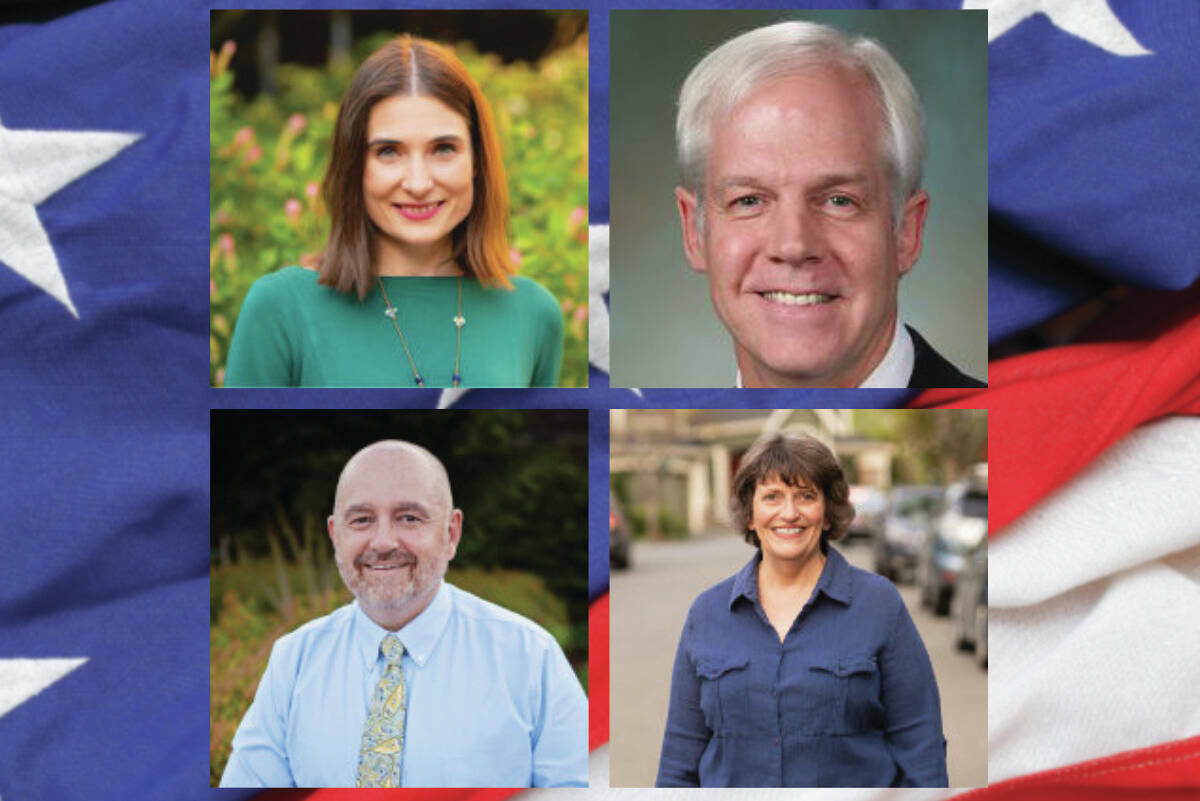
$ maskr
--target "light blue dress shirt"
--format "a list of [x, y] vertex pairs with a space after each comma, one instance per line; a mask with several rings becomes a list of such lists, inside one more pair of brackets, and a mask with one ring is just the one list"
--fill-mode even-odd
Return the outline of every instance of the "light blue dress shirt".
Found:
[[[586, 696], [558, 644], [544, 629], [527, 619], [443, 582], [430, 605], [397, 633], [405, 648], [402, 666], [408, 699], [401, 775], [403, 787], [495, 787], [586, 786], [588, 766], [588, 710]], [[364, 721], [384, 663], [379, 647], [387, 631], [371, 621], [355, 601], [277, 640], [254, 699], [233, 738], [233, 751], [221, 780], [221, 787], [354, 787]]]

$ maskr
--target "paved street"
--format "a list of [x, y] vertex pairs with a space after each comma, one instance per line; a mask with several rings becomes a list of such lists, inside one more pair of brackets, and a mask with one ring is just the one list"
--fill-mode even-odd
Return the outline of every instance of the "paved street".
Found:
[[[673, 658], [688, 606], [701, 591], [736, 572], [752, 555], [751, 547], [727, 530], [684, 542], [636, 543], [631, 570], [613, 571], [610, 581], [611, 627], [611, 786], [653, 786], [665, 720]], [[987, 783], [986, 727], [987, 723], [987, 673], [975, 665], [970, 654], [955, 649], [952, 623], [921, 608], [915, 588], [901, 584], [901, 592], [929, 652], [937, 676], [942, 703], [943, 724], [948, 743], [948, 768], [951, 787], [981, 786]], [[850, 563], [870, 570], [871, 552], [866, 541], [858, 540], [841, 548]]]

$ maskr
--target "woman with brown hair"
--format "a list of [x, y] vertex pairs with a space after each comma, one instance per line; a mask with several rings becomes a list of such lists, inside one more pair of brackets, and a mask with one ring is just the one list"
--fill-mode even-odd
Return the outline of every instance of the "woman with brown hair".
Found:
[[562, 315], [554, 296], [531, 279], [517, 276], [507, 240], [508, 194], [495, 125], [486, 99], [460, 60], [448, 48], [406, 34], [386, 44], [367, 59], [354, 76], [341, 105], [322, 191], [332, 224], [318, 273], [293, 265], [256, 280], [242, 306], [229, 354], [225, 386], [527, 387], [556, 385], [562, 357]]
[[812, 437], [777, 433], [758, 440], [745, 455], [733, 479], [731, 511], [735, 528], [758, 551], [738, 573], [701, 594], [689, 611], [675, 659], [657, 786], [788, 787], [947, 787], [947, 778], [938, 689], [927, 652], [896, 588], [885, 578], [851, 566], [829, 542], [843, 536], [854, 514], [843, 470], [830, 449]]

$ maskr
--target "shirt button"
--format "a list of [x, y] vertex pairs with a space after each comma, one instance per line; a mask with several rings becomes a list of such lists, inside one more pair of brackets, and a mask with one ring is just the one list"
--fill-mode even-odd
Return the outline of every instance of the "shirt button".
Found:
[[774, 687], [773, 689], [772, 687], [771, 692], [772, 697], [776, 697], [777, 695], [777, 691]]
[[773, 739], [773, 741], [774, 745], [779, 746], [781, 742], [780, 738], [777, 737]]

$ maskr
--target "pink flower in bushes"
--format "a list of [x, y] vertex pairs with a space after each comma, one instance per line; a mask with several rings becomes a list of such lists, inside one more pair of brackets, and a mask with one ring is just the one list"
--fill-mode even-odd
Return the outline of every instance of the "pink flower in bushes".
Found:
[[290, 223], [294, 225], [299, 222], [302, 211], [302, 207], [300, 201], [294, 198], [289, 198], [285, 204], [284, 212]]
[[569, 231], [573, 231], [576, 227], [587, 220], [587, 210], [580, 206], [575, 206], [568, 216], [567, 227]]
[[218, 239], [218, 244], [221, 251], [226, 254], [232, 253], [234, 249], [234, 239], [232, 235], [228, 233], [223, 233]]
[[519, 267], [523, 259], [521, 253], [514, 247], [510, 247], [510, 258], [515, 267]]
[[319, 185], [315, 182], [309, 182], [305, 188], [305, 193], [308, 198], [313, 199], [317, 198], [319, 191]]
[[286, 130], [292, 134], [297, 134], [305, 128], [306, 124], [306, 117], [301, 113], [293, 113], [288, 119], [286, 125]]

